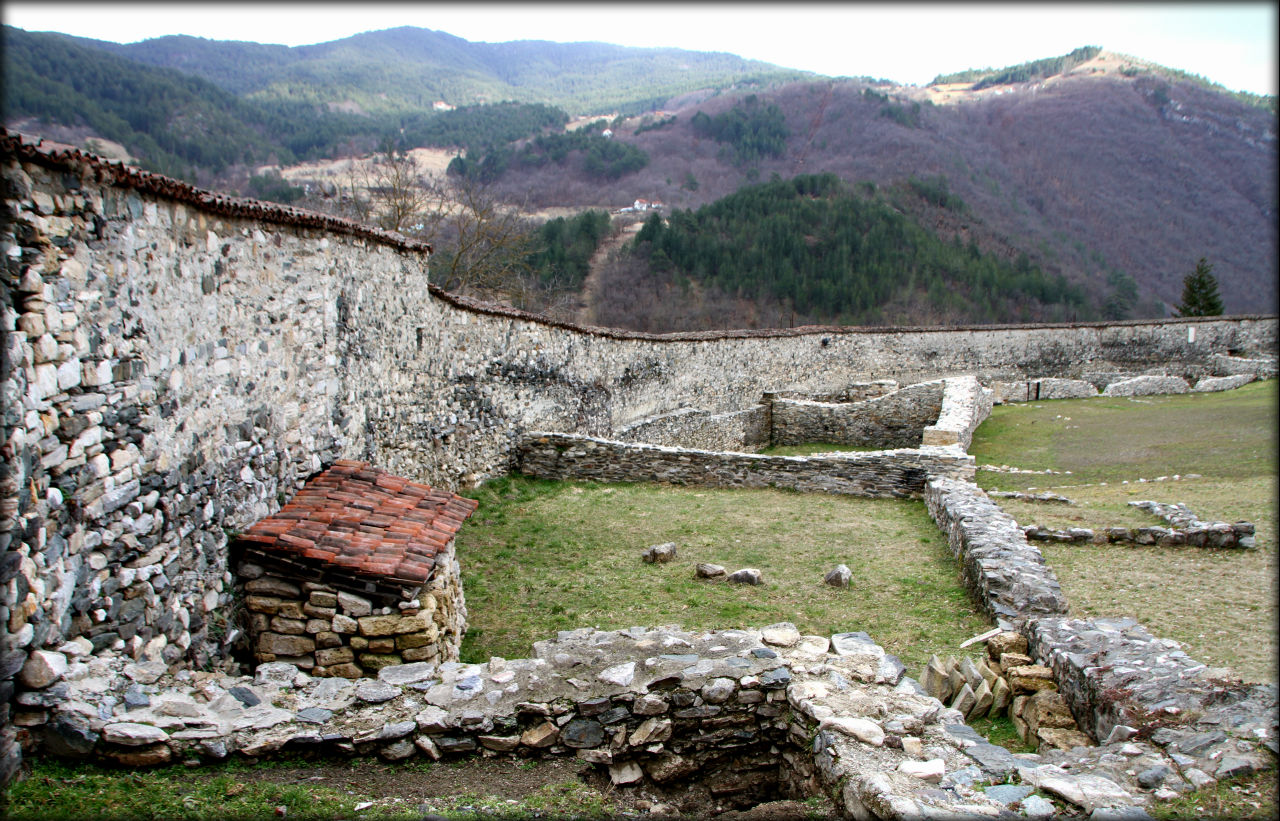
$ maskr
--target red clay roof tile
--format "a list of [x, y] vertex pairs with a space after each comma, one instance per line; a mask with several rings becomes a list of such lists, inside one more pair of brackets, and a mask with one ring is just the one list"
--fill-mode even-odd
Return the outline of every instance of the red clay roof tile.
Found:
[[476, 509], [477, 502], [391, 474], [362, 462], [339, 459], [331, 468], [308, 482], [282, 510], [254, 525], [239, 538], [266, 552], [302, 558], [320, 566], [341, 568], [366, 577], [417, 584], [429, 581], [437, 553], [455, 536], [463, 521]]

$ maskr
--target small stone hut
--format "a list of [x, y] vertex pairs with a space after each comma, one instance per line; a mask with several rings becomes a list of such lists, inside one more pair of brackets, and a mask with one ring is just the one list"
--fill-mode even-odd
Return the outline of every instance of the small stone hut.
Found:
[[239, 536], [237, 570], [248, 618], [248, 631], [257, 663], [280, 661], [292, 663], [316, 676], [359, 677], [376, 674], [382, 667], [417, 661], [456, 662], [467, 616], [453, 538], [479, 503], [355, 461], [339, 460], [329, 469], [309, 480], [289, 503]]

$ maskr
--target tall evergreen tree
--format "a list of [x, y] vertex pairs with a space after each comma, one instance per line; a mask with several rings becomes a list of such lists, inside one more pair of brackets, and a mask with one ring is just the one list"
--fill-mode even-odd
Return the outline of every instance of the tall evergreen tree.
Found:
[[1202, 258], [1198, 261], [1195, 271], [1185, 277], [1181, 302], [1176, 309], [1178, 317], [1203, 316], [1216, 316], [1223, 314], [1223, 304], [1219, 295], [1216, 277], [1212, 273], [1213, 265], [1208, 263], [1206, 258]]

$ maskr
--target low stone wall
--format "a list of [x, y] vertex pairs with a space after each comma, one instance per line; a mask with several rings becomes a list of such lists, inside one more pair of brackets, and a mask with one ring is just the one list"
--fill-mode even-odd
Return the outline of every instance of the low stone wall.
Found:
[[1003, 627], [1012, 627], [1037, 616], [1066, 614], [1067, 604], [1055, 575], [1045, 563], [1040, 551], [1028, 543], [1019, 525], [971, 481], [934, 477], [928, 481], [924, 497], [929, 513], [946, 536], [952, 552], [961, 564], [964, 581], [984, 610]]
[[1165, 504], [1149, 500], [1128, 502], [1130, 506], [1140, 508], [1168, 522], [1172, 527], [1151, 526], [1134, 528], [1124, 527], [1111, 527], [1095, 531], [1087, 528], [1050, 529], [1039, 525], [1029, 525], [1023, 528], [1028, 539], [1069, 543], [1126, 543], [1144, 545], [1172, 546], [1189, 545], [1199, 547], [1252, 549], [1256, 547], [1254, 524], [1247, 522], [1207, 522], [1201, 520], [1183, 504]]
[[1156, 638], [1133, 619], [1095, 619], [1041, 618], [1028, 621], [1026, 628], [1031, 652], [1052, 667], [1057, 682], [1080, 725], [1098, 739], [1124, 741], [1141, 733], [1167, 752], [1194, 787], [1209, 785], [1213, 780], [1274, 767], [1277, 750], [1277, 689], [1275, 685], [1244, 685], [1224, 668], [1211, 668], [1190, 658], [1176, 641]]
[[1246, 522], [1230, 523], [1218, 522], [1199, 527], [1184, 529], [1155, 526], [1133, 528], [1125, 527], [1110, 527], [1098, 530], [1083, 528], [1053, 529], [1038, 525], [1028, 525], [1022, 529], [1029, 540], [1066, 543], [1157, 545], [1165, 547], [1189, 545], [1198, 547], [1252, 549], [1256, 546], [1254, 525]]
[[[1103, 745], [1091, 751], [1073, 750], [1059, 758], [1078, 772], [1082, 766], [1096, 766], [1113, 779], [1119, 774], [1115, 762], [1145, 762], [1151, 765], [1140, 771], [1132, 764], [1124, 769], [1162, 799], [1210, 785], [1220, 779], [1274, 767], [1279, 729], [1276, 685], [1244, 685], [1225, 669], [1212, 669], [1189, 658], [1176, 641], [1155, 638], [1133, 619], [1069, 619], [1059, 585], [1037, 549], [1028, 544], [1019, 526], [972, 483], [937, 478], [928, 483], [925, 501], [962, 564], [964, 579], [977, 598], [1003, 627], [1013, 627], [1028, 638], [1029, 658], [1048, 668], [1077, 725]], [[1023, 782], [1045, 788], [1046, 778], [1060, 778], [1063, 769], [1054, 764], [1041, 773], [1018, 772]], [[1156, 756], [1134, 744], [1139, 738], [1151, 740]]]
[[966, 451], [971, 444], [974, 431], [990, 414], [994, 401], [994, 392], [982, 386], [974, 376], [964, 376], [944, 380], [944, 389], [940, 412], [935, 422], [925, 427], [922, 433], [922, 445], [958, 445]]
[[[1098, 765], [1064, 770], [1038, 754], [1015, 756], [983, 739], [904, 673], [903, 665], [862, 632], [804, 636], [788, 622], [757, 629], [694, 633], [674, 627], [615, 631], [575, 630], [535, 644], [533, 658], [470, 664], [409, 664], [383, 668], [376, 679], [313, 678], [289, 663], [263, 664], [253, 677], [183, 672], [174, 675], [158, 662], [136, 663], [117, 653], [75, 656], [62, 676], [22, 696], [21, 732], [53, 755], [143, 767], [182, 761], [190, 766], [239, 757], [252, 759], [323, 754], [455, 760], [471, 753], [519, 757], [570, 756], [605, 768], [616, 786], [645, 784], [653, 791], [700, 789], [722, 804], [740, 807], [779, 797], [828, 793], [843, 816], [853, 818], [992, 817], [1009, 812], [1038, 787], [1088, 812], [1101, 807], [1135, 810], [1153, 799], [1133, 771], [1113, 773]], [[1120, 760], [1169, 765], [1156, 746], [1134, 740]]]
[[1216, 392], [1235, 389], [1253, 381], [1257, 378], [1252, 374], [1239, 374], [1228, 376], [1206, 376], [1199, 379], [1191, 389], [1195, 392]]
[[[1269, 368], [1259, 360], [1237, 360], [1245, 365], [1228, 365], [1222, 368], [1228, 374], [1219, 376], [1203, 375], [1191, 386], [1186, 379], [1177, 376], [1151, 375], [1126, 376], [1122, 374], [1101, 375], [1097, 380], [1102, 386], [1102, 396], [1134, 396], [1224, 391], [1240, 387], [1258, 378], [1259, 373], [1274, 375], [1274, 363]], [[1099, 395], [1099, 389], [1092, 381], [1057, 378], [1042, 378], [1023, 381], [996, 381], [992, 385], [997, 403], [1035, 401], [1057, 399], [1090, 398]], [[1214, 361], [1234, 363], [1236, 358], [1219, 356]], [[1232, 373], [1233, 367], [1240, 371]]]
[[1055, 399], [1086, 398], [1098, 395], [1098, 389], [1090, 382], [1085, 380], [1054, 378], [1043, 378], [1021, 381], [997, 381], [992, 384], [996, 403], [1037, 401]]
[[770, 404], [762, 404], [736, 412], [716, 413], [690, 408], [638, 421], [620, 429], [614, 437], [617, 441], [694, 448], [704, 450], [753, 452], [770, 444]]
[[860, 402], [892, 393], [900, 388], [899, 382], [892, 379], [879, 379], [874, 381], [849, 383], [836, 390], [826, 392], [816, 393], [793, 391], [783, 391], [766, 394], [766, 402], [775, 399], [794, 399], [833, 403], [847, 403]]
[[921, 444], [921, 433], [925, 427], [937, 421], [942, 408], [944, 388], [942, 379], [905, 387], [888, 394], [858, 402], [840, 403], [795, 399], [775, 399], [772, 403], [772, 445], [790, 445], [820, 443], [889, 448], [915, 447]]
[[1213, 375], [1218, 377], [1238, 375], [1250, 375], [1260, 379], [1276, 378], [1277, 374], [1277, 361], [1272, 348], [1272, 356], [1263, 358], [1255, 358], [1241, 357], [1220, 353], [1214, 354], [1210, 359]]
[[975, 472], [973, 458], [954, 447], [931, 447], [796, 457], [706, 451], [622, 442], [560, 433], [532, 433], [519, 444], [516, 467], [519, 472], [541, 478], [625, 482], [643, 481], [718, 487], [779, 488], [872, 497], [919, 498], [927, 480], [931, 475], [971, 479]]
[[1188, 393], [1191, 387], [1185, 379], [1175, 376], [1153, 375], [1142, 375], [1116, 381], [1109, 384], [1102, 391], [1102, 396], [1116, 397], [1176, 394]]
[[249, 636], [257, 663], [288, 662], [314, 676], [354, 678], [377, 675], [379, 669], [408, 662], [456, 662], [466, 625], [466, 607], [453, 540], [439, 555], [429, 584], [406, 591], [393, 602], [361, 596], [327, 584], [294, 580], [270, 573], [254, 560], [241, 561], [237, 569], [249, 618]]

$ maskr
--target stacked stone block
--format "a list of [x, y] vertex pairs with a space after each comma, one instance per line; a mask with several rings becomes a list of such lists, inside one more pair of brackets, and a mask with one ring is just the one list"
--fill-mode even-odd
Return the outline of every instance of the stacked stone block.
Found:
[[920, 679], [925, 691], [964, 715], [967, 722], [986, 717], [1008, 716], [1022, 741], [1035, 749], [1069, 749], [1093, 746], [1094, 740], [1080, 730], [1064, 697], [1058, 693], [1052, 670], [1029, 657], [1026, 636], [1006, 630], [986, 640], [986, 657], [975, 662], [969, 658], [939, 660], [937, 656], [931, 657]]
[[375, 675], [384, 667], [416, 662], [456, 662], [466, 623], [466, 610], [458, 566], [451, 541], [449, 551], [439, 556], [435, 573], [428, 585], [404, 588], [381, 584], [381, 592], [360, 595], [327, 583], [295, 580], [266, 572], [261, 565], [249, 560], [239, 564], [251, 643], [256, 663], [286, 662], [319, 677], [341, 677], [351, 679]]
[[973, 375], [944, 379], [944, 391], [940, 411], [935, 422], [925, 427], [922, 432], [921, 444], [942, 446], [957, 445], [967, 451], [971, 444], [974, 431], [990, 414], [994, 399], [994, 391], [983, 387]]

